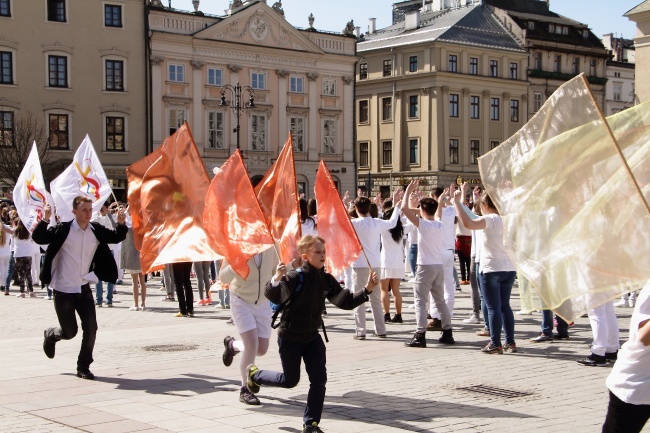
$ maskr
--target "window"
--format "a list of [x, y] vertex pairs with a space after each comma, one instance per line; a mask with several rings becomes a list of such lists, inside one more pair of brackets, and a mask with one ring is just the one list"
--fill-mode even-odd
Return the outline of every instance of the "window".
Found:
[[490, 148], [491, 150], [494, 149], [500, 144], [499, 141], [491, 141], [490, 144]]
[[478, 140], [470, 140], [470, 162], [473, 166], [478, 164], [478, 158], [480, 155], [480, 141]]
[[328, 119], [323, 121], [323, 141], [324, 153], [331, 154], [337, 154], [337, 121], [332, 119]]
[[7, 17], [11, 17], [10, 1], [11, 0], [0, 0], [0, 16]]
[[410, 56], [409, 61], [409, 72], [417, 72], [418, 68], [418, 57], [416, 56]]
[[359, 120], [359, 123], [364, 124], [370, 123], [369, 122], [369, 101], [367, 100], [362, 100], [360, 101], [359, 102], [359, 112], [358, 116]]
[[578, 75], [580, 72], [580, 58], [578, 57], [574, 57], [572, 67], [572, 71], [574, 75]]
[[418, 96], [416, 95], [411, 95], [413, 96], [409, 96], [409, 118], [414, 119], [412, 118], [417, 118], [419, 117]]
[[613, 82], [613, 99], [616, 101], [621, 101], [622, 99], [622, 83], [620, 82]]
[[363, 142], [359, 143], [359, 148], [360, 154], [359, 161], [360, 167], [368, 167], [369, 165], [369, 143], [367, 142]]
[[391, 166], [392, 164], [392, 141], [383, 141], [382, 144], [382, 165], [385, 166]]
[[478, 58], [474, 57], [470, 57], [470, 64], [469, 73], [472, 75], [478, 75]]
[[533, 98], [533, 111], [536, 112], [540, 110], [543, 104], [543, 94], [541, 93], [534, 93]]
[[390, 97], [384, 97], [386, 98], [382, 98], [382, 121], [392, 121], [392, 98]]
[[14, 147], [15, 143], [15, 133], [14, 112], [10, 111], [0, 111], [0, 148]]
[[49, 114], [49, 145], [51, 149], [64, 150], [69, 149], [69, 120], [68, 115], [62, 114]]
[[459, 116], [459, 95], [457, 94], [450, 94], [449, 97], [449, 113], [450, 117], [458, 118]]
[[216, 111], [209, 111], [208, 114], [208, 147], [212, 149], [225, 149], [224, 130], [224, 113]]
[[419, 140], [417, 139], [410, 139], [409, 142], [409, 163], [414, 165], [419, 163]]
[[114, 117], [106, 116], [106, 127], [105, 131], [106, 149], [108, 151], [125, 151], [125, 117]]
[[553, 24], [549, 24], [549, 33], [554, 33], [555, 31], [555, 25]]
[[105, 27], [111, 27], [122, 28], [122, 6], [118, 5], [112, 5], [106, 4], [104, 7], [104, 11]]
[[361, 63], [359, 66], [359, 78], [360, 80], [364, 80], [368, 78], [368, 67], [367, 63]]
[[184, 109], [169, 109], [169, 136], [173, 135], [184, 123], [186, 119], [186, 114]]
[[392, 60], [384, 60], [383, 63], [383, 75], [384, 77], [393, 75], [392, 74]]
[[614, 72], [614, 77], [616, 78], [620, 78], [621, 76], [620, 72]]
[[304, 128], [305, 121], [304, 117], [290, 117], [290, 124], [289, 126], [292, 133], [294, 148], [294, 152], [306, 152], [306, 148], [304, 144], [304, 137], [305, 133]]
[[293, 93], [303, 93], [304, 88], [303, 86], [304, 82], [304, 78], [302, 77], [292, 77], [294, 76], [290, 77], [290, 92]]
[[11, 52], [6, 52], [0, 51], [0, 84], [13, 84], [13, 61]]
[[47, 0], [47, 11], [48, 21], [61, 22], [66, 22], [66, 7], [65, 0]]
[[470, 119], [480, 119], [480, 97], [478, 96], [470, 96]]
[[184, 65], [174, 64], [169, 64], [169, 71], [168, 80], [174, 82], [178, 82], [183, 83], [184, 81]]
[[529, 30], [534, 30], [535, 28], [535, 22], [533, 21], [529, 21], [527, 24], [528, 31]]
[[108, 91], [124, 91], [124, 74], [123, 61], [111, 60], [106, 60], [106, 85], [105, 89]]
[[519, 79], [518, 78], [518, 63], [511, 62], [510, 65], [510, 79], [515, 80]]
[[496, 60], [490, 60], [490, 76], [493, 77], [498, 77], [498, 61]]
[[596, 60], [590, 60], [590, 76], [596, 76]]
[[582, 32], [582, 35], [584, 39], [588, 39], [589, 37], [589, 31], [588, 29], [584, 29]]
[[336, 80], [332, 79], [326, 79], [324, 80], [323, 81], [323, 86], [322, 93], [323, 95], [332, 96], [336, 96]]
[[510, 121], [513, 122], [519, 122], [519, 100], [515, 99], [512, 99], [511, 102], [510, 107], [511, 111], [510, 116]]
[[223, 70], [218, 68], [208, 68], [207, 71], [208, 85], [215, 86], [222, 86], [223, 84]]
[[490, 116], [491, 120], [496, 120], [497, 122], [500, 118], [500, 99], [498, 98], [491, 98], [491, 109]]
[[564, 35], [568, 35], [569, 33], [569, 28], [567, 26], [563, 26], [562, 29], [562, 34]]
[[542, 54], [540, 53], [534, 53], [534, 69], [537, 70], [542, 70]]
[[449, 55], [449, 60], [448, 71], [451, 72], [458, 72], [457, 65], [457, 55]]
[[457, 139], [450, 139], [449, 144], [449, 158], [450, 164], [458, 164], [459, 162], [459, 140]]
[[263, 73], [259, 73], [253, 72], [251, 76], [251, 87], [254, 89], [260, 90], [264, 90], [266, 89], [265, 84], [265, 74]]
[[67, 66], [67, 57], [62, 56], [48, 55], [49, 73], [49, 87], [59, 87], [64, 88], [68, 87]]
[[554, 71], [560, 73], [561, 71], [561, 66], [562, 56], [560, 55], [555, 55], [554, 66]]
[[252, 114], [251, 117], [251, 151], [262, 151], [266, 150], [266, 142], [267, 120], [265, 115], [259, 114]]

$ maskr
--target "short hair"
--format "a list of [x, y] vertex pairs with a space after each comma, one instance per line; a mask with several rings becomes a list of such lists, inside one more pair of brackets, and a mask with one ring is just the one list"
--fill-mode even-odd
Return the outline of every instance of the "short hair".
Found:
[[300, 254], [305, 254], [314, 244], [319, 242], [325, 244], [325, 240], [319, 236], [308, 235], [304, 235], [297, 243], [297, 249]]
[[436, 212], [438, 207], [438, 202], [434, 199], [429, 197], [425, 197], [420, 200], [420, 207], [422, 211], [431, 216], [435, 215]]
[[436, 187], [432, 192], [433, 196], [437, 198], [438, 197], [439, 197], [443, 194], [444, 190], [442, 187]]
[[387, 199], [383, 202], [382, 206], [382, 210], [384, 210], [384, 211], [393, 207], [393, 203], [392, 199]]
[[371, 202], [369, 198], [361, 196], [356, 198], [354, 204], [356, 209], [358, 213], [364, 214], [368, 214], [370, 207]]
[[76, 210], [79, 206], [82, 203], [87, 202], [92, 204], [93, 203], [91, 199], [85, 196], [76, 196], [73, 200], [73, 210]]

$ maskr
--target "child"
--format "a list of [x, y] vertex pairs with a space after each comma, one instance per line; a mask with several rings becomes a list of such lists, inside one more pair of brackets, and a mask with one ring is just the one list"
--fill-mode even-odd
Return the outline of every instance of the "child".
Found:
[[[304, 264], [300, 270], [286, 273], [286, 268], [281, 262], [277, 267], [277, 272], [266, 286], [265, 295], [273, 303], [280, 304], [289, 299], [283, 310], [278, 331], [278, 343], [283, 372], [260, 370], [252, 364], [247, 367], [247, 386], [252, 394], [258, 393], [261, 385], [289, 388], [295, 387], [299, 383], [301, 358], [305, 363], [305, 368], [309, 377], [310, 385], [303, 420], [303, 433], [322, 432], [318, 425], [320, 421], [325, 397], [326, 371], [326, 349], [318, 330], [323, 324], [321, 315], [324, 297], [339, 308], [350, 310], [368, 301], [368, 296], [378, 284], [376, 274], [370, 272], [366, 288], [353, 293], [343, 289], [335, 278], [324, 270], [326, 254], [325, 241], [319, 237], [309, 235], [304, 237], [296, 244]], [[296, 291], [299, 284], [303, 285]]]

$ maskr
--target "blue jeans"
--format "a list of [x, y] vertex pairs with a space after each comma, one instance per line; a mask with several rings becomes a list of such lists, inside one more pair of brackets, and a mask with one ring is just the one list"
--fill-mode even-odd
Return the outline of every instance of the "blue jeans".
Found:
[[483, 289], [484, 300], [487, 305], [491, 338], [492, 344], [496, 346], [501, 346], [501, 330], [504, 329], [506, 344], [515, 344], [514, 333], [514, 315], [510, 306], [510, 297], [512, 289], [516, 276], [516, 271], [505, 271], [503, 272], [480, 273], [481, 285]]
[[415, 275], [417, 267], [418, 245], [419, 244], [414, 244], [409, 246], [408, 258], [411, 270], [413, 275]]
[[[103, 282], [99, 281], [96, 285], [96, 304], [101, 305], [103, 300]], [[114, 284], [107, 281], [107, 285], [106, 304], [112, 304]]]
[[475, 265], [476, 281], [480, 298], [481, 313], [482, 313], [484, 321], [484, 329], [488, 332], [490, 328], [488, 309], [485, 301], [485, 297], [483, 291], [480, 270], [480, 264], [477, 262]]
[[[553, 314], [551, 310], [542, 310], [542, 332], [544, 335], [551, 336], [554, 327], [553, 320]], [[568, 325], [560, 316], [555, 316], [557, 320], [557, 331], [559, 335], [568, 335]]]
[[15, 253], [11, 252], [8, 269], [7, 275], [4, 287], [6, 291], [9, 291], [11, 280], [13, 276], [15, 268], [15, 261], [14, 254]]

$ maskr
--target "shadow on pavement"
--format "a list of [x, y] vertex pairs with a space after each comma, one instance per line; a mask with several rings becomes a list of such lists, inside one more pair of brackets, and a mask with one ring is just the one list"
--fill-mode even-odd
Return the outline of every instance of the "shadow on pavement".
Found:
[[95, 381], [117, 385], [115, 389], [142, 391], [152, 394], [159, 394], [172, 395], [184, 397], [192, 397], [180, 391], [191, 391], [197, 394], [201, 394], [220, 391], [226, 391], [230, 392], [239, 388], [240, 381], [220, 378], [211, 376], [207, 376], [188, 374], [181, 377], [171, 378], [141, 379], [129, 379], [117, 377], [96, 377]]

